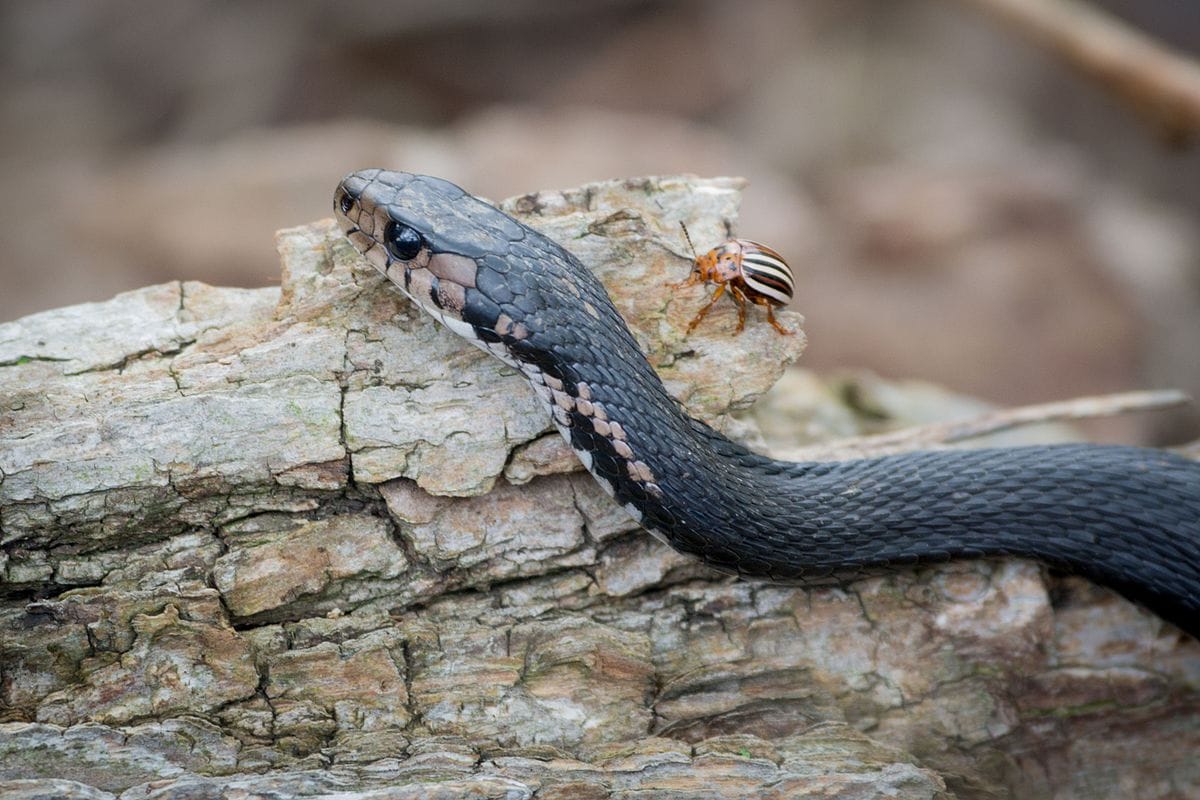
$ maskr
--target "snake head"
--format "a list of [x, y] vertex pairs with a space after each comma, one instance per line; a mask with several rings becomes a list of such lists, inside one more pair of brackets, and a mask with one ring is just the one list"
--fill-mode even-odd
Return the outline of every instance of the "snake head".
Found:
[[476, 260], [491, 254], [505, 253], [512, 244], [527, 238], [528, 229], [485, 202], [468, 194], [457, 186], [440, 178], [395, 171], [369, 169], [355, 172], [342, 179], [334, 195], [334, 214], [351, 243], [374, 264], [387, 263], [383, 253], [373, 258], [370, 254], [376, 246], [382, 247], [392, 261], [410, 261], [411, 250], [389, 248], [389, 231], [412, 229], [431, 253], [457, 255]]
[[532, 352], [536, 346], [534, 334], [548, 325], [561, 325], [563, 298], [589, 298], [592, 315], [585, 314], [575, 327], [600, 319], [600, 307], [609, 323], [620, 318], [596, 278], [571, 255], [539, 233], [443, 179], [401, 172], [370, 169], [349, 174], [340, 182], [333, 199], [335, 217], [350, 243], [379, 271], [402, 289], [416, 304], [462, 337], [511, 361], [544, 360], [542, 353]]
[[574, 361], [594, 342], [609, 342], [608, 347], [627, 351], [622, 358], [645, 360], [598, 279], [571, 254], [545, 236], [443, 179], [371, 168], [353, 173], [342, 179], [333, 197], [334, 213], [347, 239], [373, 266], [407, 294], [421, 308], [457, 334], [515, 366], [545, 371], [554, 360]]
[[488, 257], [507, 252], [512, 242], [524, 239], [528, 230], [492, 207], [443, 179], [371, 168], [347, 175], [334, 193], [334, 214], [346, 238], [372, 265], [406, 293], [417, 305], [460, 335], [478, 345], [481, 327], [494, 329], [497, 314], [478, 289], [481, 266]]

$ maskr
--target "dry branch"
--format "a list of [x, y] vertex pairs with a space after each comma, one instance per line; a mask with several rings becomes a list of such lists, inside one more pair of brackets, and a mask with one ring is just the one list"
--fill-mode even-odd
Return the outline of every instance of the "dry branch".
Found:
[[918, 449], [954, 444], [1022, 427], [1057, 422], [1076, 421], [1170, 408], [1190, 403], [1190, 396], [1178, 390], [1158, 390], [1154, 391], [1138, 391], [1074, 398], [1068, 400], [1001, 409], [963, 420], [915, 426], [879, 434], [848, 438], [791, 450], [778, 455], [795, 460], [845, 459], [880, 456]]
[[1200, 133], [1200, 64], [1187, 56], [1173, 51], [1160, 42], [1081, 0], [959, 0], [977, 7], [1009, 23], [1022, 35], [1036, 42], [1127, 103], [1171, 144], [1182, 145], [1192, 143]]

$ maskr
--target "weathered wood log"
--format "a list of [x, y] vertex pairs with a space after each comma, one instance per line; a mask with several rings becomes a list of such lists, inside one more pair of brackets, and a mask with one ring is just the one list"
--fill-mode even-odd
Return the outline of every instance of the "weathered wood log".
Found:
[[[16, 797], [217, 797], [226, 793], [384, 797], [852, 797], [1047, 796], [1059, 792], [1117, 798], [1132, 784], [1147, 798], [1200, 787], [1200, 646], [1112, 594], [1020, 562], [954, 565], [818, 591], [734, 581], [672, 552], [639, 530], [580, 470], [520, 378], [438, 327], [385, 285], [324, 222], [278, 234], [284, 266], [281, 289], [229, 290], [188, 283], [151, 287], [99, 303], [45, 312], [0, 328], [0, 792]], [[738, 181], [673, 178], [612, 182], [512, 199], [504, 207], [567, 245], [600, 274], [672, 391], [695, 413], [720, 426], [773, 384], [804, 344], [758, 323], [734, 339], [730, 306], [686, 340], [681, 334], [703, 294], [669, 294], [662, 284], [686, 275], [688, 255], [674, 220], [685, 219], [697, 244], [722, 240], [737, 211]]]

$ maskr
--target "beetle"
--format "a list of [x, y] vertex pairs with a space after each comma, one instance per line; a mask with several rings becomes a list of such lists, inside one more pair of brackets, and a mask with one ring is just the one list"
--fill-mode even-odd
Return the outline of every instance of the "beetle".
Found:
[[686, 328], [688, 335], [692, 332], [727, 289], [738, 305], [738, 325], [734, 334], [740, 334], [744, 328], [747, 302], [762, 306], [766, 309], [768, 322], [782, 335], [792, 335], [793, 331], [786, 329], [774, 318], [774, 307], [787, 305], [793, 297], [794, 281], [791, 268], [777, 251], [763, 244], [748, 239], [729, 239], [701, 256], [697, 255], [685, 225], [681, 222], [681, 226], [694, 257], [691, 273], [684, 281], [667, 285], [673, 288], [682, 288], [703, 282], [716, 284], [717, 288], [706, 305], [702, 307]]

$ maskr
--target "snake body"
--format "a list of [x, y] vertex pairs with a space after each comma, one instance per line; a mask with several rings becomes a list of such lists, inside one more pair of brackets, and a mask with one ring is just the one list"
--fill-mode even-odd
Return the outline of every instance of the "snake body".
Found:
[[522, 372], [549, 410], [554, 423], [599, 484], [641, 524], [673, 547], [739, 575], [812, 585], [847, 580], [896, 568], [956, 558], [1028, 557], [1110, 587], [1194, 635], [1200, 635], [1200, 463], [1157, 450], [1105, 445], [1064, 445], [922, 452], [838, 462], [782, 462], [754, 453], [685, 414], [663, 386], [600, 283], [573, 255], [546, 237], [440, 178], [368, 169], [345, 177], [334, 196], [334, 213], [351, 244], [423, 309], [454, 331]]

